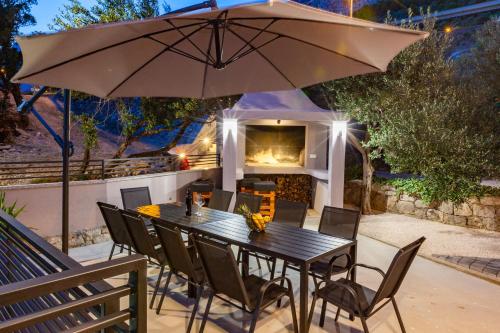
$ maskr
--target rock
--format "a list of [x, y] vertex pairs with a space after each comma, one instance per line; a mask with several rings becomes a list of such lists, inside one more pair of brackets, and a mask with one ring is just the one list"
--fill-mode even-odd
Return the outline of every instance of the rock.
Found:
[[398, 200], [397, 196], [390, 196], [388, 197], [387, 198], [387, 211], [394, 212], [396, 212], [396, 205], [398, 201]]
[[423, 201], [419, 199], [418, 198], [415, 202], [415, 207], [418, 208], [428, 208], [428, 205]]
[[402, 194], [399, 199], [400, 201], [415, 202], [416, 198], [413, 197], [405, 194]]
[[482, 205], [496, 206], [500, 206], [500, 197], [496, 196], [487, 196], [480, 198], [480, 200], [479, 200]]
[[453, 213], [453, 204], [450, 202], [446, 202], [448, 201], [444, 202], [443, 202], [439, 205], [438, 210], [444, 213], [452, 215]]
[[427, 209], [428, 208], [416, 208], [414, 212], [415, 216], [422, 219], [426, 219]]
[[378, 211], [386, 211], [387, 209], [387, 198], [384, 193], [378, 192], [373, 192], [371, 198], [371, 204], [372, 208]]
[[413, 214], [415, 207], [413, 203], [414, 202], [403, 201], [399, 201], [396, 203], [396, 207], [397, 211], [403, 214]]
[[427, 218], [430, 220], [437, 221], [441, 221], [443, 217], [443, 213], [441, 211], [434, 209], [427, 209], [426, 214]]
[[466, 226], [467, 224], [467, 218], [462, 216], [457, 216], [449, 214], [444, 213], [443, 216], [443, 223], [453, 225], [462, 226]]
[[467, 226], [474, 228], [480, 228], [484, 225], [483, 224], [482, 218], [474, 216], [472, 216], [467, 218]]
[[473, 215], [483, 217], [494, 218], [495, 216], [495, 207], [491, 206], [486, 206], [478, 204], [473, 204], [472, 209], [473, 211]]
[[499, 227], [494, 218], [483, 218], [483, 225], [486, 230], [496, 231], [500, 230]]
[[0, 150], [10, 150], [11, 148], [11, 146], [9, 145], [0, 145]]
[[385, 195], [388, 196], [396, 196], [397, 192], [396, 194], [396, 191], [390, 190], [386, 191], [385, 190]]
[[468, 203], [463, 203], [459, 205], [455, 205], [454, 210], [454, 215], [459, 216], [472, 216], [472, 210]]

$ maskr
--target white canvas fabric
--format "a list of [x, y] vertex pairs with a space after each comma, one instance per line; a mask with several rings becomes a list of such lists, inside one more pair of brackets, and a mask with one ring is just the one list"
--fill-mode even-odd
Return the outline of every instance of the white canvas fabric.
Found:
[[102, 97], [163, 96], [205, 98], [251, 92], [293, 89], [343, 77], [386, 70], [388, 64], [402, 49], [427, 36], [425, 32], [401, 29], [393, 26], [351, 18], [292, 2], [274, 1], [178, 15], [173, 14], [144, 20], [97, 25], [46, 35], [16, 38], [23, 52], [23, 66], [12, 81], [76, 90]]

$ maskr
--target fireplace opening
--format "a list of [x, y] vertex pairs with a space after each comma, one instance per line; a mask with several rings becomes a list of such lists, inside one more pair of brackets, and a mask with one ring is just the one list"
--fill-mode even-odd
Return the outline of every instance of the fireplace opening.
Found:
[[303, 167], [305, 156], [305, 126], [281, 126], [259, 125], [246, 125], [245, 154], [245, 163], [249, 166], [293, 167]]

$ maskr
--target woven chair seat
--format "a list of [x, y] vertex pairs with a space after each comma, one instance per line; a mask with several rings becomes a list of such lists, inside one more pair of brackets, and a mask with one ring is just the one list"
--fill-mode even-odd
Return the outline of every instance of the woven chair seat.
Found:
[[[251, 310], [255, 309], [255, 308], [261, 296], [260, 289], [268, 280], [263, 279], [255, 275], [249, 275], [248, 277], [242, 278], [249, 297], [251, 304]], [[263, 308], [276, 301], [282, 297], [287, 295], [288, 293], [287, 289], [278, 285], [280, 284], [273, 283], [267, 290], [264, 296], [261, 306]]]
[[[329, 259], [324, 259], [319, 261], [313, 262], [310, 266], [310, 272], [311, 272], [317, 275], [324, 276], [327, 274], [330, 267], [329, 263]], [[348, 266], [349, 264], [346, 256], [342, 256], [338, 258], [333, 262], [332, 271], [333, 275], [342, 273], [347, 271], [349, 267]]]
[[359, 300], [361, 311], [361, 315], [365, 314], [369, 308], [376, 294], [376, 291], [346, 279], [342, 278], [335, 282], [352, 288], [358, 296], [358, 300], [355, 300], [351, 294], [346, 290], [336, 285], [331, 282], [327, 282], [325, 286], [317, 291], [319, 297], [327, 300], [328, 302], [338, 306], [348, 312], [359, 316], [357, 301]]

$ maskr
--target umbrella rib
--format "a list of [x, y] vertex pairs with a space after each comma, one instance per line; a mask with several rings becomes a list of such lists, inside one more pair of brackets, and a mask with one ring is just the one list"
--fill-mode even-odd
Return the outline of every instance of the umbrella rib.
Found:
[[234, 57], [233, 57], [224, 63], [226, 65], [228, 65], [236, 61], [241, 59], [247, 55], [252, 53], [256, 51], [273, 42], [282, 37], [278, 35], [266, 42], [258, 46], [251, 48], [250, 48], [244, 52]]
[[246, 47], [263, 33], [267, 31], [267, 30], [272, 24], [276, 22], [276, 19], [273, 19], [262, 29], [244, 45], [230, 57], [229, 58], [227, 61], [227, 63], [229, 63], [233, 61], [235, 59], [241, 58], [241, 54], [239, 57], [238, 54], [239, 53], [245, 49]]
[[[147, 37], [150, 39], [158, 43], [170, 48], [168, 51], [175, 53], [188, 58], [192, 60], [200, 62], [204, 64], [205, 64], [205, 60], [204, 60], [186, 52], [179, 49], [170, 45], [170, 44], [165, 43], [152, 37]], [[206, 56], [204, 53], [202, 54]]]
[[[206, 57], [207, 55], [189, 38], [187, 38], [187, 39], [193, 47], [195, 47], [202, 55]], [[182, 35], [185, 36], [184, 32], [175, 25], [172, 23], [170, 19], [166, 19], [165, 21], [171, 25], [174, 28]], [[211, 60], [214, 62], [216, 61], [213, 59], [209, 59]]]
[[[249, 42], [249, 46], [253, 49], [255, 49], [255, 52], [261, 56], [266, 62], [274, 68], [276, 72], [278, 72], [295, 90], [297, 87], [280, 69], [263, 54], [250, 43]], [[232, 29], [228, 26], [228, 30], [241, 40], [244, 42], [248, 42], [246, 40]]]
[[161, 51], [148, 60], [147, 62], [143, 64], [129, 75], [111, 90], [106, 96], [107, 97], [111, 96], [111, 95], [131, 78], [137, 73], [152, 62], [153, 61], [163, 54], [168, 51], [176, 45], [180, 43], [190, 36], [196, 33], [207, 26], [209, 24], [208, 23], [204, 25], [200, 27], [199, 27], [186, 36], [183, 37], [172, 44], [167, 46]]
[[[352, 57], [341, 53], [337, 51], [329, 49], [319, 45], [288, 35], [279, 33], [272, 31], [268, 30], [267, 32], [270, 33], [302, 43], [311, 46], [315, 47], [320, 49], [337, 55], [348, 59], [365, 65], [369, 67], [373, 68], [379, 71], [383, 70], [383, 69], [361, 60]], [[255, 30], [259, 30], [260, 29], [254, 27], [239, 23], [234, 22], [231, 24], [238, 26]]]
[[[26, 78], [45, 72], [72, 62], [86, 57], [109, 49], [126, 44], [132, 42], [136, 41], [143, 38], [147, 38], [151, 36], [175, 30], [176, 29], [170, 28], [168, 29], [164, 29], [160, 31], [155, 32], [146, 34], [136, 37], [132, 38], [113, 44], [91, 51], [85, 53], [80, 55], [63, 61], [32, 73], [25, 75], [21, 77], [17, 78], [17, 80], [23, 80]], [[195, 26], [199, 26], [205, 22], [203, 22], [188, 24], [178, 28], [183, 28]], [[205, 24], [204, 28], [206, 26], [206, 22]]]
[[[208, 56], [207, 57], [207, 61], [205, 65], [202, 83], [201, 97], [202, 99], [204, 98], [206, 83], [207, 74], [208, 70], [208, 63], [209, 65], [208, 59], [209, 61]], [[209, 54], [211, 53], [211, 49], [214, 36], [214, 30], [212, 29], [210, 37], [209, 42], [207, 49], [207, 56]]]

